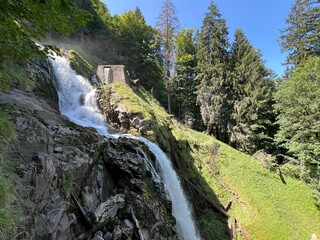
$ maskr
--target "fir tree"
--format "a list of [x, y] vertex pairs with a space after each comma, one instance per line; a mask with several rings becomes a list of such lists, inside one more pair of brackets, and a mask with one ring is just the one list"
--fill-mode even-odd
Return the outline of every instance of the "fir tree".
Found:
[[266, 148], [271, 144], [274, 130], [272, 126], [272, 120], [274, 117], [272, 106], [272, 90], [274, 90], [273, 84], [268, 77], [270, 76], [269, 72], [265, 67], [260, 54], [252, 45], [246, 37], [243, 31], [238, 29], [235, 33], [234, 42], [231, 49], [232, 59], [232, 74], [234, 94], [233, 96], [234, 104], [232, 116], [233, 124], [231, 138], [232, 143], [235, 147], [244, 152], [253, 153], [260, 148]]
[[[283, 82], [280, 88], [277, 92], [275, 98], [277, 102], [275, 106], [276, 110], [279, 112], [278, 123], [280, 125], [280, 129], [276, 136], [278, 143], [287, 148], [291, 154], [297, 158], [299, 166], [305, 168], [308, 177], [316, 178], [320, 180], [320, 58], [314, 57], [303, 62], [297, 66], [289, 78]], [[302, 173], [301, 177], [305, 178]]]
[[225, 21], [222, 17], [216, 5], [212, 1], [206, 14], [201, 29], [198, 35], [198, 42], [197, 57], [198, 63], [197, 70], [198, 74], [196, 78], [199, 83], [197, 93], [197, 100], [200, 105], [201, 115], [208, 132], [223, 141], [228, 142], [229, 137], [229, 133], [228, 129], [230, 124], [231, 106], [231, 83], [228, 74], [229, 67], [228, 66], [228, 54], [227, 49], [229, 45], [228, 40], [228, 32]]
[[282, 35], [281, 36], [280, 41], [283, 51], [288, 51], [289, 53], [287, 60], [287, 64], [291, 64], [295, 65], [306, 59], [310, 56], [320, 56], [320, 0], [295, 0], [288, 17], [286, 20], [287, 27], [281, 30]]

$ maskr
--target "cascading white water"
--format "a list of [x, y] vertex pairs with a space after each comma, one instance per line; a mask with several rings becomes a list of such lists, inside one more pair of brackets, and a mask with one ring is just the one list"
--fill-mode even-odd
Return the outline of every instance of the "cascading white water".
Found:
[[161, 169], [161, 175], [165, 184], [166, 189], [172, 202], [173, 210], [173, 214], [177, 220], [178, 230], [185, 240], [193, 240], [200, 239], [197, 234], [189, 204], [185, 196], [178, 177], [169, 160], [166, 155], [157, 145], [146, 139], [141, 137], [131, 136], [130, 138], [136, 139], [141, 141], [145, 143], [149, 148], [149, 149], [156, 157]]
[[[198, 235], [192, 218], [192, 214], [187, 200], [185, 196], [178, 177], [165, 153], [155, 144], [144, 138], [131, 135], [111, 134], [109, 132], [103, 116], [96, 103], [95, 90], [87, 80], [80, 76], [71, 68], [68, 60], [58, 56], [53, 60], [51, 59], [56, 80], [56, 85], [59, 98], [59, 105], [61, 113], [66, 116], [75, 123], [85, 127], [93, 127], [97, 129], [98, 133], [107, 137], [121, 137], [121, 136], [138, 140], [144, 142], [155, 155], [159, 164], [161, 171], [161, 175], [163, 182], [172, 202], [173, 210], [173, 214], [177, 220], [177, 224], [179, 237], [185, 240], [196, 240], [201, 238]], [[153, 177], [156, 181], [159, 180], [159, 176], [154, 172]], [[153, 167], [149, 165], [148, 167]]]
[[69, 61], [65, 58], [56, 56], [55, 61], [51, 60], [51, 61], [56, 79], [56, 84], [59, 100], [59, 107], [62, 114], [67, 116], [73, 122], [79, 125], [86, 127], [91, 127], [96, 128], [99, 134], [104, 135], [108, 135], [108, 129], [105, 124], [104, 118], [99, 109], [97, 105], [95, 94], [96, 89], [92, 87], [88, 80], [85, 79], [81, 76], [76, 74], [76, 73], [70, 66]]

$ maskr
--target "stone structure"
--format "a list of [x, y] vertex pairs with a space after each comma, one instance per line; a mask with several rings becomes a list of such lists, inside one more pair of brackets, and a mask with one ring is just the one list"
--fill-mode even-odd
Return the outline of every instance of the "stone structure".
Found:
[[129, 77], [125, 69], [125, 66], [123, 65], [98, 65], [97, 72], [96, 74], [98, 79], [101, 82], [99, 83], [108, 84], [114, 82], [123, 82], [129, 84]]

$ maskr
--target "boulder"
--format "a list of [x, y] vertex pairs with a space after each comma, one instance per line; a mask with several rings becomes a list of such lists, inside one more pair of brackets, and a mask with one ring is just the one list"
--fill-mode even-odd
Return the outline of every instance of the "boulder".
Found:
[[125, 195], [121, 194], [117, 194], [117, 195], [111, 197], [105, 202], [101, 203], [93, 213], [94, 217], [94, 228], [97, 229], [102, 229], [107, 226], [108, 222], [114, 222], [116, 219], [119, 210], [123, 209], [125, 206]]

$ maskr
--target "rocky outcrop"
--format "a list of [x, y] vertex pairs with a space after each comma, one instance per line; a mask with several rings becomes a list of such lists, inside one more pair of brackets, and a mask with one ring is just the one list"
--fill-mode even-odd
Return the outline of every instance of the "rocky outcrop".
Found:
[[[16, 89], [0, 94], [0, 105], [2, 109], [7, 109], [11, 119], [17, 126], [17, 139], [12, 145], [10, 153], [7, 157], [7, 161], [15, 168], [10, 176], [18, 185], [18, 201], [23, 218], [17, 239], [113, 239], [177, 239], [174, 220], [162, 185], [153, 181], [151, 173], [145, 167], [145, 159], [141, 153], [142, 149], [151, 161], [155, 158], [147, 151], [146, 147], [138, 142], [126, 139], [112, 139], [106, 140], [99, 136], [94, 129], [81, 127], [72, 123], [55, 108], [55, 99], [56, 93], [48, 94], [51, 99], [44, 99], [45, 92], [40, 91], [40, 86], [35, 91], [24, 92]], [[43, 87], [48, 86], [50, 75], [48, 72]], [[37, 65], [44, 73], [48, 70]]]
[[151, 130], [150, 121], [146, 119], [140, 114], [130, 112], [124, 105], [118, 104], [115, 100], [112, 95], [112, 89], [107, 90], [99, 88], [97, 92], [98, 97], [100, 105], [101, 106], [107, 121], [109, 123], [117, 130], [124, 133], [129, 132], [138, 132], [142, 135], [146, 135], [149, 130]]
[[[144, 145], [137, 141], [123, 138], [118, 140], [111, 140], [103, 144], [101, 156], [106, 166], [106, 174], [112, 178], [112, 189], [113, 193], [109, 191], [112, 196], [98, 207], [94, 214], [98, 229], [105, 229], [116, 224], [113, 237], [118, 236], [116, 239], [128, 239], [124, 236], [128, 236], [133, 239], [178, 239], [175, 230], [175, 220], [172, 216], [170, 205], [167, 207], [169, 201], [164, 193], [164, 185], [156, 182], [152, 179], [152, 174], [146, 167], [146, 161], [152, 164], [154, 157], [147, 149]], [[107, 219], [118, 211], [118, 221], [114, 222], [108, 220], [108, 224], [101, 228], [101, 216], [100, 209], [106, 209]], [[118, 229], [127, 229], [120, 238]], [[115, 202], [115, 207], [110, 207], [110, 202]]]

